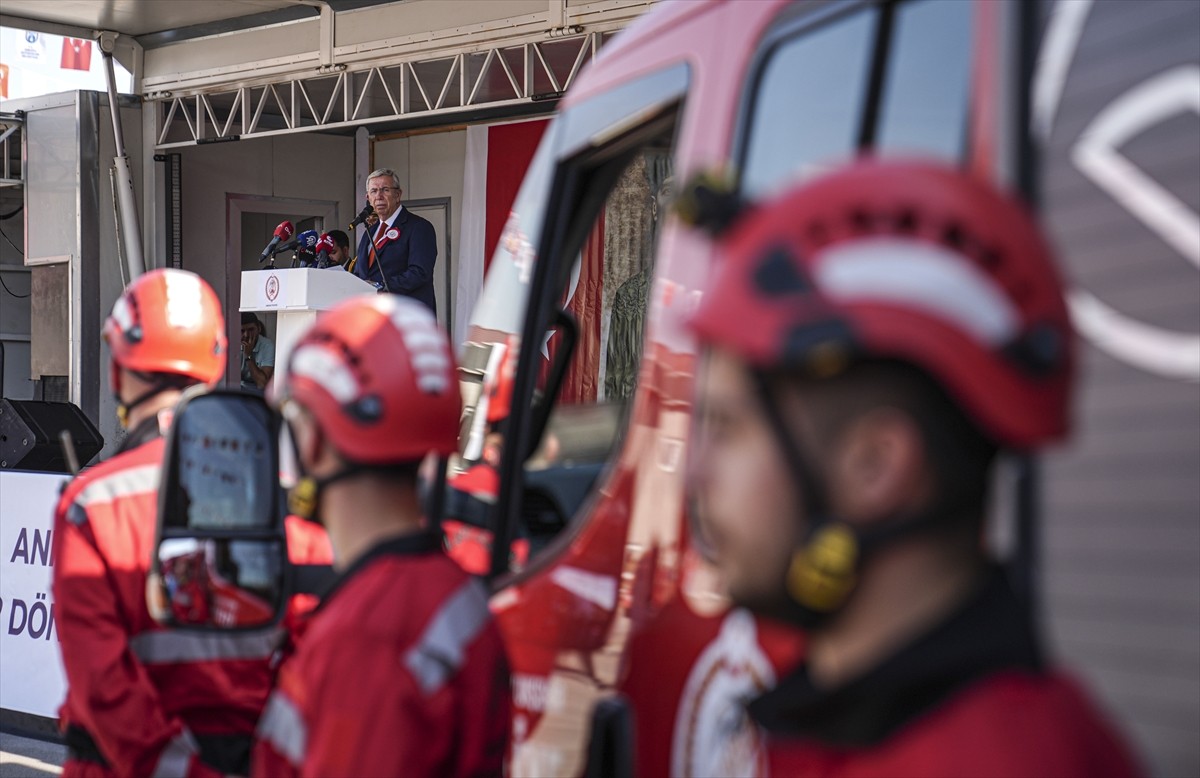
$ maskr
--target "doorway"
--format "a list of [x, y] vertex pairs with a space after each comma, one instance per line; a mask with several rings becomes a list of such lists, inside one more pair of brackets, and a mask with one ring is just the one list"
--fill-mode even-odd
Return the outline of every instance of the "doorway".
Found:
[[[270, 264], [258, 261], [262, 251], [269, 242], [278, 224], [285, 220], [292, 222], [296, 234], [310, 228], [319, 232], [336, 228], [341, 224], [337, 201], [300, 199], [229, 193], [226, 197], [227, 224], [226, 269], [226, 299], [230, 301], [227, 316], [228, 335], [231, 346], [226, 378], [230, 386], [237, 386], [240, 382], [240, 358], [234, 347], [240, 343], [240, 308], [242, 273], [265, 270]], [[276, 341], [275, 315], [259, 313], [266, 335], [272, 342]], [[276, 257], [276, 267], [290, 267], [291, 253]]]
[[437, 257], [435, 262], [433, 278], [438, 321], [450, 336], [450, 342], [455, 343], [455, 334], [452, 330], [453, 322], [453, 303], [449, 269], [452, 265], [451, 220], [451, 197], [439, 197], [404, 201], [404, 208], [432, 223], [436, 235]]

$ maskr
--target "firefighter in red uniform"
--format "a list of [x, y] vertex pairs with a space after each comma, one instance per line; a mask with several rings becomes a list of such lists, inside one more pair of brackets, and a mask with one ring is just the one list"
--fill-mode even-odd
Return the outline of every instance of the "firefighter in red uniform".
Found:
[[768, 772], [788, 776], [1126, 776], [1138, 772], [1126, 749], [1074, 682], [1047, 665], [1027, 605], [982, 548], [988, 484], [997, 451], [1031, 451], [1067, 434], [1074, 349], [1061, 283], [1037, 227], [1020, 205], [961, 173], [929, 163], [862, 161], [800, 187], [740, 218], [718, 244], [718, 270], [691, 323], [708, 351], [699, 393], [700, 420], [689, 476], [701, 527], [735, 603], [808, 629], [810, 650], [801, 667], [749, 706], [749, 713], [767, 733]]
[[[69, 751], [64, 776], [200, 776], [247, 771], [252, 732], [271, 686], [269, 660], [278, 637], [272, 629], [217, 636], [162, 628], [153, 620], [146, 605], [146, 579], [154, 548], [163, 435], [181, 390], [190, 384], [215, 384], [225, 372], [226, 329], [215, 292], [202, 280], [190, 272], [170, 269], [148, 272], [126, 287], [105, 324], [104, 335], [112, 354], [111, 379], [122, 423], [130, 430], [117, 455], [77, 476], [67, 487], [55, 511], [53, 593], [68, 691], [59, 716]], [[298, 539], [309, 545], [295, 562], [329, 562], [327, 540], [324, 555], [309, 529], [292, 519], [288, 523], [289, 547]]]
[[[482, 391], [486, 397], [486, 431], [479, 461], [463, 472], [448, 478], [447, 498], [442, 526], [447, 554], [468, 572], [478, 575], [486, 575], [490, 566], [493, 540], [488, 513], [498, 498], [500, 490], [499, 469], [503, 444], [503, 427], [510, 412], [516, 359], [519, 351], [508, 342], [495, 375], [488, 375]], [[528, 559], [530, 547], [528, 538], [515, 538], [510, 548], [510, 569], [521, 570]]]
[[499, 633], [491, 618], [484, 589], [442, 553], [440, 535], [421, 517], [417, 494], [417, 468], [429, 452], [446, 455], [455, 452], [461, 401], [448, 341], [426, 306], [404, 297], [374, 296], [348, 301], [328, 312], [298, 341], [277, 392], [280, 411], [289, 426], [310, 504], [330, 533], [340, 577], [318, 607], [294, 655], [283, 664], [258, 731], [252, 774], [269, 776], [290, 775], [500, 775], [507, 744], [511, 700], [507, 664]]

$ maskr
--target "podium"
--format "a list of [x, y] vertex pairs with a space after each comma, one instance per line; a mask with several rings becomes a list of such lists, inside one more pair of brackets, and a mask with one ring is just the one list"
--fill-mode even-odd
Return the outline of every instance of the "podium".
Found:
[[345, 299], [364, 294], [377, 294], [376, 288], [351, 273], [335, 269], [292, 268], [243, 271], [241, 281], [240, 312], [271, 312], [277, 314], [275, 346], [275, 381], [286, 367], [290, 353], [300, 336], [316, 319], [319, 312], [330, 308]]

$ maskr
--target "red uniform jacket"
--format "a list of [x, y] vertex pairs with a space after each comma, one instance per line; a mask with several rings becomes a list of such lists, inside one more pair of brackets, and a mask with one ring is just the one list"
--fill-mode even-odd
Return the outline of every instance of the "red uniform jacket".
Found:
[[500, 775], [508, 738], [511, 700], [507, 662], [499, 633], [492, 621], [484, 589], [441, 553], [439, 536], [425, 532], [380, 543], [341, 577], [319, 606], [294, 656], [284, 663], [258, 731], [251, 774], [262, 776], [477, 776]]
[[1027, 612], [1017, 601], [998, 571], [974, 598], [948, 620], [855, 681], [832, 691], [813, 686], [804, 666], [750, 705], [750, 713], [768, 732], [768, 769], [771, 776], [894, 776], [964, 778], [974, 776], [1045, 778], [1124, 778], [1140, 773], [1123, 743], [1074, 683], [1044, 668]]
[[[450, 479], [447, 492], [446, 516], [440, 523], [445, 536], [446, 554], [470, 574], [485, 575], [490, 568], [493, 539], [492, 533], [488, 528], [488, 508], [495, 503], [499, 493], [499, 474], [495, 467], [480, 463]], [[516, 538], [510, 548], [510, 562], [513, 569], [522, 569], [528, 559], [530, 548], [529, 539]]]
[[798, 739], [775, 739], [769, 746], [769, 775], [835, 777], [898, 776], [960, 778], [991, 776], [998, 778], [1124, 778], [1139, 774], [1125, 748], [1073, 683], [1059, 676], [1036, 676], [1012, 673], [996, 675], [969, 688], [881, 743], [859, 749], [834, 748]]
[[[152, 439], [82, 473], [70, 483], [60, 499], [55, 515], [53, 596], [68, 690], [59, 718], [72, 754], [64, 766], [64, 775], [215, 775], [198, 757], [225, 770], [245, 769], [251, 734], [266, 700], [271, 680], [270, 658], [280, 637], [277, 628], [233, 633], [197, 633], [163, 628], [151, 618], [146, 605], [146, 579], [155, 541], [157, 494], [164, 443], [160, 436], [135, 433], [131, 440]], [[316, 564], [331, 562], [330, 548], [306, 539], [299, 561]], [[311, 535], [309, 528], [297, 528], [288, 535]]]

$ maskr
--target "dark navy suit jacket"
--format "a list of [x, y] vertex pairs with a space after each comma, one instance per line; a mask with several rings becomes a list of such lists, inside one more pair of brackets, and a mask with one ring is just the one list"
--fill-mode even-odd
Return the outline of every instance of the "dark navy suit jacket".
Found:
[[[377, 254], [375, 264], [369, 268], [372, 242], [379, 225], [360, 240], [354, 274], [370, 282], [382, 284], [390, 293], [407, 295], [423, 303], [436, 312], [433, 274], [437, 253], [435, 232], [432, 223], [402, 208], [391, 225], [400, 233], [397, 238], [385, 244]], [[387, 275], [385, 285], [381, 271]]]

